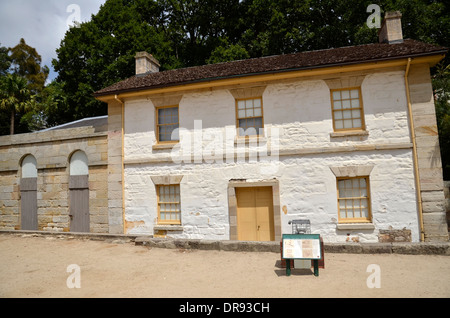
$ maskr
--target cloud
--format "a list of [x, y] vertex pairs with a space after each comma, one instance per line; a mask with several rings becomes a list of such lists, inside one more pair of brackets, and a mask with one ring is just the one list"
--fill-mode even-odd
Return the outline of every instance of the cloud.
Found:
[[3, 1], [0, 1], [0, 46], [12, 47], [18, 44], [21, 38], [24, 38], [27, 44], [35, 48], [42, 58], [42, 65], [47, 65], [50, 69], [49, 80], [55, 79], [56, 75], [52, 68], [51, 62], [53, 58], [56, 58], [56, 50], [73, 20], [82, 20], [78, 22], [85, 22], [90, 20], [92, 14], [96, 14], [101, 6], [107, 0], [46, 0], [42, 1], [32, 0], [25, 0]]

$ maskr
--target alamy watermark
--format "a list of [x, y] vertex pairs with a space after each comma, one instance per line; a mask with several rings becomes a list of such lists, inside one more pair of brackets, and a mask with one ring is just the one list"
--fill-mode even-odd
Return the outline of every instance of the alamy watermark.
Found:
[[67, 13], [71, 13], [66, 20], [66, 24], [68, 28], [73, 27], [79, 27], [81, 22], [81, 9], [79, 5], [77, 4], [71, 4], [67, 6], [66, 11]]
[[81, 288], [81, 270], [79, 265], [75, 264], [69, 264], [66, 269], [67, 273], [71, 273], [68, 277], [66, 281], [66, 283], [67, 287], [71, 289], [76, 288]]
[[379, 5], [374, 4], [370, 4], [367, 8], [366, 11], [367, 13], [371, 13], [367, 19], [366, 23], [369, 28], [380, 28], [381, 22], [380, 8]]
[[372, 289], [373, 288], [381, 288], [381, 269], [379, 265], [377, 264], [369, 264], [367, 267], [366, 272], [371, 274], [367, 277], [366, 282], [367, 287]]
[[244, 131], [242, 128], [236, 129], [236, 127], [225, 127], [225, 129], [203, 129], [202, 124], [202, 120], [194, 120], [194, 129], [190, 130], [183, 128], [174, 129], [171, 136], [171, 140], [180, 140], [172, 148], [170, 153], [171, 159], [175, 164], [228, 163], [260, 162], [266, 164], [261, 167], [261, 174], [274, 173], [279, 159], [280, 128], [275, 127], [262, 128], [257, 130], [251, 127]]

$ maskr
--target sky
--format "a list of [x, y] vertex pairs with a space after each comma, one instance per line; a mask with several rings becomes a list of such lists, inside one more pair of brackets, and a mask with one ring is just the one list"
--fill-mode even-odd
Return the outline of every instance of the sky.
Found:
[[21, 38], [24, 38], [27, 44], [35, 48], [42, 58], [42, 66], [47, 65], [50, 70], [48, 82], [54, 79], [57, 75], [54, 71], [51, 62], [53, 58], [56, 58], [56, 49], [60, 47], [60, 43], [69, 27], [74, 21], [85, 22], [90, 20], [92, 14], [96, 14], [99, 10], [101, 5], [107, 0], [0, 0], [0, 46], [8, 47], [12, 47], [18, 44]]

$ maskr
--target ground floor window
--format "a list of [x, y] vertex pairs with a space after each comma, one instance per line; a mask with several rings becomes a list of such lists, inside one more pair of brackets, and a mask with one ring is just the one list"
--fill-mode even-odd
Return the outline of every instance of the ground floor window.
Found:
[[180, 184], [174, 185], [157, 185], [158, 216], [158, 224], [181, 224], [180, 194]]
[[337, 178], [338, 200], [339, 222], [342, 223], [365, 222], [371, 222], [370, 200], [369, 177], [355, 177], [353, 178]]

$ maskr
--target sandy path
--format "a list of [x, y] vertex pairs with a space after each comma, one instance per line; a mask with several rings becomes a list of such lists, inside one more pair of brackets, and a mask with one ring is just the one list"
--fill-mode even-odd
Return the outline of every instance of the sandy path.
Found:
[[[293, 270], [291, 276], [287, 277], [283, 268], [278, 267], [279, 254], [272, 253], [211, 251], [150, 248], [129, 243], [116, 244], [100, 241], [69, 240], [52, 237], [21, 237], [9, 235], [0, 235], [0, 297], [140, 297], [225, 298], [332, 297], [450, 297], [450, 256], [439, 256], [384, 254], [371, 255], [359, 254], [325, 254], [325, 269], [320, 269], [318, 278], [308, 270]], [[71, 263], [80, 267], [81, 288], [67, 288], [67, 280], [72, 273], [65, 271]], [[365, 271], [370, 264], [379, 265], [381, 288], [368, 288], [367, 279], [373, 273]]]

